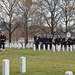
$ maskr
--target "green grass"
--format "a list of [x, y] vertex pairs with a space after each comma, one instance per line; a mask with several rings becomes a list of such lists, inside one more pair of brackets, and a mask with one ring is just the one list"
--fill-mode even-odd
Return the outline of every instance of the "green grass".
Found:
[[[64, 75], [65, 71], [69, 70], [73, 72], [75, 75], [75, 54], [74, 50], [73, 52], [66, 52], [66, 51], [64, 52], [60, 51], [62, 52], [57, 52], [53, 53], [52, 51], [44, 50], [46, 51], [41, 50], [41, 51], [36, 50], [38, 51], [34, 51], [31, 49], [5, 49], [5, 50], [4, 52], [0, 52], [0, 75], [2, 75], [2, 61], [5, 59], [9, 59], [10, 61], [10, 75]], [[27, 69], [26, 73], [21, 74], [19, 70], [20, 66], [20, 57], [22, 57], [22, 56], [26, 57]]]

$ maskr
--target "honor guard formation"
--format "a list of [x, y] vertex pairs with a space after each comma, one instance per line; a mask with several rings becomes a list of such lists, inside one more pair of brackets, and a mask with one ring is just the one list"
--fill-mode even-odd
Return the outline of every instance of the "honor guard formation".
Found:
[[54, 36], [47, 34], [45, 34], [42, 36], [38, 34], [34, 36], [34, 43], [36, 47], [37, 50], [38, 48], [39, 43], [42, 50], [43, 49], [43, 45], [45, 45], [45, 49], [48, 49], [48, 45], [50, 45], [50, 49], [52, 49], [52, 45], [54, 45], [56, 50], [58, 48], [56, 46], [59, 45], [61, 46], [61, 49], [63, 45], [65, 49], [68, 45], [68, 47], [75, 45], [75, 37], [67, 37], [64, 35], [65, 36], [60, 36], [58, 35]]

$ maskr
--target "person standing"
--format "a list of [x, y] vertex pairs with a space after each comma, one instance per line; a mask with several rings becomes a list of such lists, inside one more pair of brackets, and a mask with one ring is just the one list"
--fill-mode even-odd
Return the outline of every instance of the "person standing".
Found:
[[37, 35], [34, 35], [34, 44], [36, 44]]
[[2, 31], [0, 36], [1, 42], [1, 49], [4, 50], [5, 49], [5, 45], [6, 37], [5, 33]]
[[61, 48], [64, 44], [64, 47], [66, 47], [65, 42], [66, 38], [64, 34], [62, 37], [61, 35]]
[[52, 45], [53, 37], [54, 36], [50, 35], [50, 49], [52, 49]]

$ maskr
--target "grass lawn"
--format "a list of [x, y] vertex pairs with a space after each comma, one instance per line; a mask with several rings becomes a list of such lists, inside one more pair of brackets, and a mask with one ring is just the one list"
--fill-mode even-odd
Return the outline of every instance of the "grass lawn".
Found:
[[[9, 59], [10, 61], [10, 75], [64, 75], [65, 71], [70, 70], [68, 71], [72, 71], [74, 74], [75, 75], [75, 54], [74, 50], [73, 52], [69, 52], [63, 51], [65, 52], [60, 51], [62, 52], [57, 52], [53, 53], [50, 49], [50, 51], [46, 50], [45, 51], [41, 50], [41, 51], [36, 50], [38, 51], [34, 51], [31, 49], [15, 49], [11, 48], [13, 49], [5, 49], [5, 50], [4, 52], [0, 52], [0, 75], [2, 75], [2, 61], [5, 59]], [[21, 74], [19, 70], [20, 68], [20, 57], [22, 57], [22, 56], [26, 57], [27, 63], [26, 61], [27, 65], [27, 69], [26, 73]]]

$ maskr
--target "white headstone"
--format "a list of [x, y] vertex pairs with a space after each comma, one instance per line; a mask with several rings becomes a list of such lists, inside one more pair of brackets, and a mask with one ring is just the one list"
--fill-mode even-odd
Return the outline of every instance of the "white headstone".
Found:
[[20, 73], [25, 73], [26, 71], [26, 57], [20, 57]]
[[73, 45], [73, 49], [75, 52], [75, 45]]
[[18, 45], [15, 41], [14, 46], [14, 48], [18, 48]]
[[23, 43], [23, 49], [25, 49], [25, 43]]
[[7, 43], [5, 43], [5, 47], [8, 48]]
[[64, 45], [62, 45], [62, 51], [66, 50], [64, 49]]
[[72, 53], [72, 45], [70, 45], [70, 50]]
[[3, 60], [2, 65], [2, 75], [9, 75], [9, 60], [5, 59], [7, 60]]
[[39, 43], [38, 48], [39, 52], [41, 49], [41, 45]]
[[43, 46], [43, 50], [45, 50], [45, 43]]
[[66, 49], [66, 51], [69, 51], [69, 48], [67, 44]]
[[33, 48], [33, 43], [30, 43], [30, 48]]
[[19, 44], [20, 48], [22, 48], [22, 44], [20, 42]]
[[48, 43], [47, 48], [49, 51], [50, 49], [50, 45]]
[[55, 52], [55, 45], [52, 44], [52, 51]]
[[61, 47], [61, 43], [60, 46], [60, 51], [62, 48]]
[[60, 51], [60, 45], [57, 45], [57, 49], [59, 53]]
[[26, 46], [26, 48], [30, 48], [30, 44], [28, 43]]
[[11, 42], [9, 45], [10, 49], [11, 47]]
[[10, 48], [10, 44], [8, 42], [7, 44], [7, 48]]
[[18, 49], [20, 49], [20, 45], [18, 41]]
[[34, 44], [33, 49], [35, 52], [36, 48], [36, 45]]
[[67, 71], [66, 70], [65, 75], [73, 75], [73, 72], [71, 71]]
[[8, 48], [9, 48], [9, 44], [10, 43], [6, 42], [5, 47]]
[[14, 43], [11, 43], [11, 47], [15, 48], [14, 47]]

